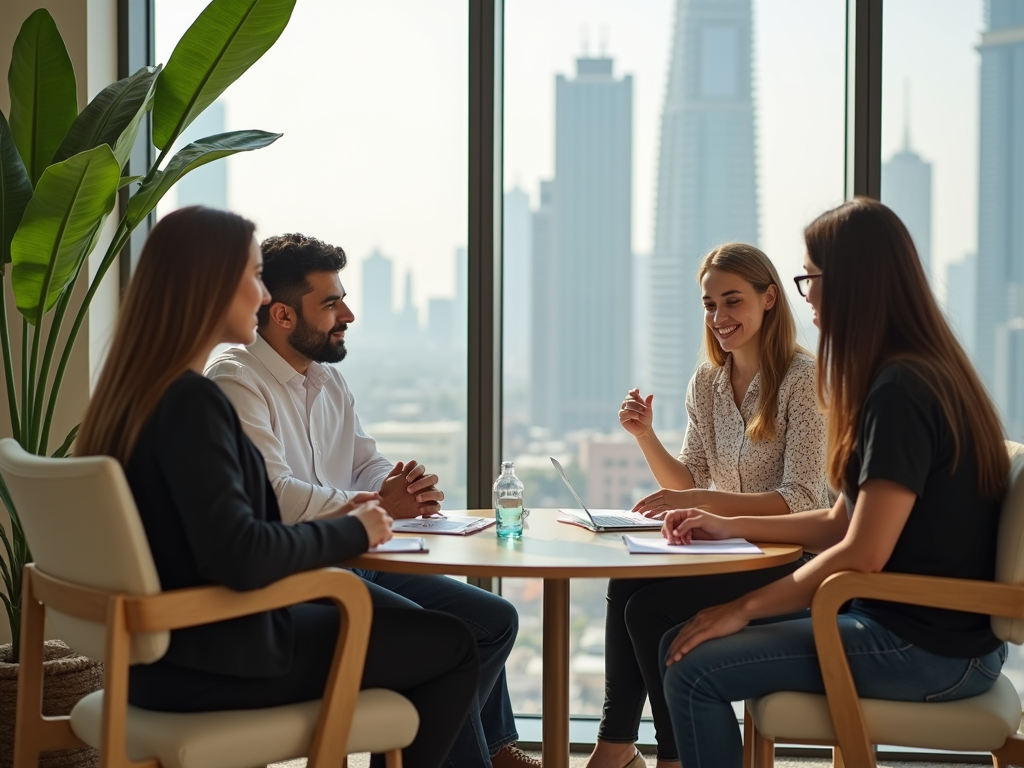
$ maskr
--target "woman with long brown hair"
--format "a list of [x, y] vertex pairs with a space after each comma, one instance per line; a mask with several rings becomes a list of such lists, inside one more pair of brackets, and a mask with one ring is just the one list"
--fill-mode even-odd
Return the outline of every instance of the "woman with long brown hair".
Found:
[[[762, 251], [748, 244], [728, 243], [715, 248], [703, 258], [697, 278], [705, 316], [704, 339], [705, 362], [698, 367], [689, 384], [685, 401], [689, 418], [680, 455], [672, 457], [653, 430], [653, 394], [642, 398], [638, 389], [630, 390], [619, 411], [620, 424], [635, 437], [661, 489], [638, 502], [634, 509], [656, 518], [671, 509], [697, 507], [725, 515], [785, 515], [829, 505], [825, 470], [825, 424], [816, 402], [813, 358], [796, 343], [796, 326], [774, 265]], [[656, 732], [658, 765], [665, 768], [679, 763], [661, 683], [660, 639], [667, 631], [705, 608], [734, 598], [790, 573], [799, 563], [769, 569], [744, 573], [677, 579], [613, 579], [608, 583], [605, 644], [606, 670], [605, 700], [597, 741], [587, 768], [638, 768], [645, 764], [635, 747], [644, 698], [650, 699]]]
[[[192, 206], [167, 215], [150, 232], [121, 310], [111, 348], [77, 440], [77, 455], [110, 455], [121, 461], [139, 511], [163, 589], [219, 584], [241, 591], [258, 588], [293, 573], [336, 564], [390, 538], [390, 518], [379, 504], [379, 494], [360, 494], [333, 518], [283, 525], [275, 496], [267, 480], [263, 457], [244, 433], [237, 415], [216, 384], [201, 375], [208, 357], [217, 343], [253, 343], [258, 309], [270, 299], [261, 279], [262, 258], [251, 221], [227, 212]], [[261, 708], [320, 698], [329, 672], [340, 619], [336, 606], [311, 603], [172, 632], [169, 650], [159, 662], [131, 667], [129, 701], [142, 708], [180, 712]], [[362, 684], [402, 691], [417, 708], [421, 720], [417, 738], [404, 752], [409, 765], [439, 766], [452, 746], [475, 696], [478, 665], [475, 641], [464, 624], [451, 616], [426, 610], [384, 608], [375, 610]], [[408, 636], [431, 648], [428, 654], [408, 654]]]
[[[797, 278], [820, 328], [818, 392], [828, 414], [828, 477], [843, 494], [832, 509], [775, 517], [720, 517], [699, 509], [669, 512], [662, 532], [670, 541], [738, 536], [756, 540], [796, 542], [822, 553], [788, 576], [730, 602], [700, 612], [692, 621], [666, 634], [661, 644], [665, 692], [683, 765], [741, 766], [741, 746], [731, 702], [780, 690], [824, 692], [809, 618], [781, 620], [777, 617], [807, 608], [818, 586], [832, 573], [885, 571], [982, 580], [993, 579], [1000, 504], [1008, 481], [1009, 465], [998, 415], [931, 293], [910, 235], [897, 216], [878, 201], [859, 197], [823, 214], [805, 229], [807, 274]], [[992, 686], [1006, 655], [1005, 646], [992, 634], [988, 616], [869, 600], [854, 600], [838, 624], [858, 691], [863, 697], [913, 701], [953, 700], [978, 695]]]

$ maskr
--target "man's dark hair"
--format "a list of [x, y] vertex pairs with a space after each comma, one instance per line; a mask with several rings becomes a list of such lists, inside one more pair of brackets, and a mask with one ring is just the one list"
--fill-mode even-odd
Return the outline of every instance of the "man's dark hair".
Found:
[[[313, 289], [306, 277], [313, 272], [337, 272], [346, 266], [347, 256], [341, 247], [330, 245], [318, 239], [295, 233], [266, 238], [261, 244], [263, 259], [263, 281], [271, 297], [271, 303], [280, 302], [292, 307], [301, 315], [301, 297]], [[269, 304], [259, 308], [258, 317], [259, 327], [265, 327], [269, 321]]]

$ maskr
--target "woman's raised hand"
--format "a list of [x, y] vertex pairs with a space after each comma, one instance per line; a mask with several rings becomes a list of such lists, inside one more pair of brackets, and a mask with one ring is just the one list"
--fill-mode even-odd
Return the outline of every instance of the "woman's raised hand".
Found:
[[639, 389], [635, 388], [630, 390], [620, 406], [619, 415], [620, 422], [624, 429], [637, 438], [643, 437], [651, 432], [653, 417], [653, 410], [652, 406], [653, 394], [649, 395], [645, 398], [641, 397]]

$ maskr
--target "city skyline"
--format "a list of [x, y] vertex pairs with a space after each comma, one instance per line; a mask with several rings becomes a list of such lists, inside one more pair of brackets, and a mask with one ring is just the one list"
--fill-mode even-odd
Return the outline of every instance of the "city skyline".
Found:
[[755, 109], [752, 64], [753, 22], [751, 0], [677, 0], [668, 84], [662, 111], [654, 246], [649, 261], [650, 328], [647, 378], [659, 401], [653, 417], [660, 428], [677, 429], [686, 424], [685, 390], [700, 357], [704, 318], [695, 279], [702, 256], [717, 244], [735, 241], [759, 245], [758, 169], [755, 148]]
[[978, 215], [979, 223], [977, 244], [974, 361], [1013, 436], [1024, 434], [1024, 377], [1024, 243], [1024, 106], [1019, 73], [1024, 70], [1024, 4], [1010, 0], [989, 0], [986, 6], [987, 26], [979, 47], [981, 62], [980, 70]]
[[902, 147], [881, 165], [881, 201], [890, 207], [901, 218], [911, 235], [924, 269], [931, 279], [935, 277], [932, 262], [932, 164], [924, 160], [913, 148], [911, 140], [909, 105], [904, 112], [904, 135]]
[[612, 427], [617, 419], [611, 406], [628, 388], [632, 335], [632, 170], [633, 78], [628, 73], [616, 78], [611, 56], [578, 57], [575, 76], [556, 75], [555, 166], [550, 207], [539, 214], [545, 225], [534, 227], [532, 270], [537, 279], [549, 284], [547, 295], [533, 295], [529, 313], [542, 331], [534, 335], [531, 356], [531, 424], [551, 429], [556, 435], [575, 429]]

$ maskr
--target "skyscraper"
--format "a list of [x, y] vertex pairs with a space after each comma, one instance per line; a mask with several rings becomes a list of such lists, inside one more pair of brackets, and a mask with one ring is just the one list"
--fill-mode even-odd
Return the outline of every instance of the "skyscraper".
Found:
[[558, 345], [552, 338], [558, 313], [556, 284], [557, 264], [554, 255], [554, 181], [540, 181], [539, 206], [531, 215], [531, 313], [530, 420], [532, 425], [553, 428], [558, 422], [556, 404], [550, 396], [550, 392], [559, 391]]
[[1006, 356], [1017, 346], [1010, 340], [1016, 337], [1015, 319], [1024, 315], [1024, 4], [1016, 0], [989, 0], [985, 5], [987, 26], [978, 48], [981, 56], [980, 85], [977, 293], [974, 354], [979, 371], [1007, 421], [1012, 421], [1010, 392], [1024, 387], [1019, 378], [1005, 380], [1016, 368]]
[[703, 320], [696, 275], [702, 255], [717, 244], [730, 241], [758, 242], [758, 214], [752, 70], [752, 0], [677, 0], [671, 61], [662, 115], [654, 245], [649, 264], [650, 281], [647, 296], [650, 308], [649, 362], [656, 399], [655, 417], [662, 428], [679, 429], [686, 422], [685, 389], [699, 358]]
[[882, 165], [881, 184], [881, 200], [899, 216], [907, 227], [913, 239], [921, 261], [930, 278], [934, 280], [936, 276], [932, 274], [931, 253], [932, 187], [932, 166], [910, 148], [909, 114], [905, 114], [903, 147]]
[[[617, 409], [630, 379], [632, 236], [632, 77], [615, 78], [611, 57], [579, 57], [575, 80], [559, 75], [556, 79], [555, 179], [551, 204], [549, 278], [551, 282], [547, 323], [535, 332], [532, 362], [543, 388], [532, 395], [552, 398], [543, 423], [557, 433], [580, 428], [612, 429], [617, 423]], [[533, 301], [536, 323], [543, 299], [535, 294]]]
[[363, 318], [356, 318], [362, 321], [362, 331], [367, 338], [384, 339], [390, 336], [394, 327], [393, 294], [393, 280], [392, 261], [375, 249], [362, 263], [362, 277], [363, 285], [362, 294]]
[[974, 358], [976, 307], [976, 292], [977, 260], [974, 254], [967, 254], [962, 260], [947, 264], [946, 273], [945, 300], [944, 307], [949, 321], [969, 355]]
[[517, 186], [504, 194], [503, 229], [503, 355], [505, 377], [525, 383], [529, 375], [529, 358], [531, 315], [530, 311], [531, 227], [531, 218], [528, 195]]

